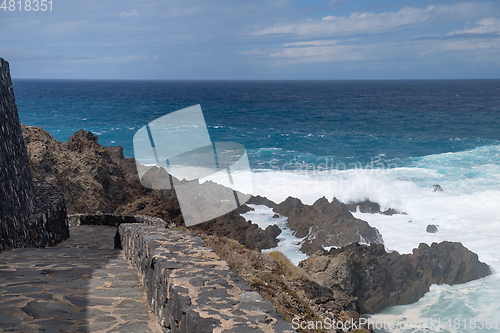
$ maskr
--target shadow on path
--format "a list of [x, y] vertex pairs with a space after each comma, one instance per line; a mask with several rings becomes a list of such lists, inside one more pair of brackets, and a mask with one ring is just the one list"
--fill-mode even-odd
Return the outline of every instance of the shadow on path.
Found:
[[101, 226], [81, 225], [70, 228], [71, 238], [56, 247], [41, 249], [37, 248], [19, 249], [0, 253], [0, 328], [5, 332], [140, 332], [159, 332], [159, 327], [151, 313], [137, 273], [126, 259], [122, 251], [114, 248], [115, 227]]

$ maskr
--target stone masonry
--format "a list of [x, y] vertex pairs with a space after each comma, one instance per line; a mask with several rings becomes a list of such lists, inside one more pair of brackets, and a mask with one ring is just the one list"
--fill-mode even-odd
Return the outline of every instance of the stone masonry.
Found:
[[169, 229], [164, 219], [141, 215], [99, 214], [78, 214], [69, 216], [69, 223], [72, 227], [86, 225], [114, 226], [119, 227], [115, 239], [115, 246], [123, 249], [125, 255], [142, 278], [143, 286], [151, 309], [164, 333], [242, 333], [249, 332], [280, 333], [295, 332], [291, 324], [284, 321], [283, 316], [268, 302], [262, 299], [258, 293], [252, 292], [250, 286], [222, 260], [217, 255], [213, 250], [207, 247], [199, 237], [182, 231]]
[[2, 203], [0, 207], [0, 250], [7, 248], [22, 246], [26, 237], [26, 232], [24, 228], [34, 207], [34, 190], [26, 151], [15, 101], [8, 63], [0, 57], [0, 181], [0, 199]]
[[142, 277], [144, 288], [150, 305], [159, 322], [163, 332], [182, 333], [236, 333], [254, 332], [277, 333], [294, 332], [291, 324], [284, 321], [283, 316], [268, 302], [262, 299], [256, 292], [252, 292], [249, 285], [236, 273], [230, 269], [225, 261], [221, 260], [213, 250], [205, 246], [199, 237], [182, 231], [141, 224], [121, 224], [119, 228], [121, 244], [126, 255]]
[[14, 92], [10, 76], [9, 63], [0, 57], [0, 201], [0, 252], [9, 249], [23, 247], [42, 247], [55, 245], [69, 237], [69, 230], [67, 222], [65, 200], [61, 193], [54, 187], [45, 183], [33, 181], [31, 174], [14, 96]]

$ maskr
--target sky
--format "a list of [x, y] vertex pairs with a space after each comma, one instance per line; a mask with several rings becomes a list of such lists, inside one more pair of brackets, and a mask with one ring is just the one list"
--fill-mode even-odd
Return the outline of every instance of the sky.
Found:
[[0, 57], [10, 62], [12, 78], [91, 79], [219, 80], [310, 80], [405, 79], [467, 79], [500, 78], [500, 1], [479, 0], [468, 2], [445, 0], [440, 1], [398, 0], [256, 0], [52, 0], [52, 11], [27, 11], [16, 3], [16, 11], [0, 9]]

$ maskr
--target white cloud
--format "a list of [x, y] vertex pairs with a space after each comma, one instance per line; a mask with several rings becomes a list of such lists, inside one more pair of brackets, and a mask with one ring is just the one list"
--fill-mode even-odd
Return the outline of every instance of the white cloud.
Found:
[[126, 63], [131, 62], [148, 59], [150, 57], [135, 55], [123, 55], [119, 56], [112, 56], [94, 57], [90, 57], [79, 59], [74, 60], [74, 63], [102, 63], [109, 64]]
[[140, 15], [139, 14], [136, 10], [132, 10], [131, 12], [122, 12], [118, 15], [125, 18], [130, 18], [136, 16]]
[[489, 9], [489, 4], [487, 3], [481, 2], [466, 2], [449, 5], [444, 5], [436, 6], [435, 9], [436, 14], [441, 15], [453, 15], [453, 17], [469, 17], [477, 15], [482, 15], [479, 13], [486, 13]]
[[467, 29], [457, 30], [448, 34], [448, 35], [467, 34], [481, 34], [500, 33], [500, 19], [492, 17], [490, 18], [485, 18], [480, 20], [476, 22], [474, 27]]
[[289, 47], [308, 46], [322, 46], [331, 45], [335, 45], [339, 42], [336, 40], [315, 40], [313, 41], [296, 42], [290, 43], [286, 43], [282, 46], [285, 47]]
[[300, 63], [316, 63], [339, 62], [364, 60], [373, 59], [372, 55], [369, 50], [371, 50], [373, 45], [364, 44], [362, 45], [342, 42], [334, 40], [329, 41], [325, 40], [315, 40], [306, 42], [288, 43], [284, 44], [282, 48], [276, 48], [270, 51], [269, 56], [272, 58], [284, 60], [281, 64]]
[[470, 41], [460, 41], [443, 44], [443, 50], [456, 51], [462, 51], [479, 50], [496, 49], [500, 49], [500, 40], [488, 41], [476, 41], [472, 40]]
[[398, 29], [404, 26], [419, 24], [429, 19], [430, 13], [436, 7], [430, 6], [426, 9], [419, 9], [408, 7], [404, 8], [397, 12], [371, 13], [354, 13], [347, 17], [343, 16], [325, 16], [322, 20], [310, 19], [301, 23], [275, 26], [270, 28], [259, 31], [255, 34], [259, 35], [278, 34], [283, 33], [301, 35], [314, 35], [312, 36], [326, 35], [360, 33], [376, 33]]
[[264, 54], [266, 52], [263, 52], [258, 49], [251, 49], [253, 50], [246, 51], [242, 51], [238, 52], [238, 54], [251, 56]]

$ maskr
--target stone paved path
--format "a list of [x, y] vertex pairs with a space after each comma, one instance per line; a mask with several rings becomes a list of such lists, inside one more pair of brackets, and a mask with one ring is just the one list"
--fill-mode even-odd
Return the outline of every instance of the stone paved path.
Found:
[[0, 253], [0, 332], [161, 332], [154, 316], [150, 313], [138, 274], [127, 261], [122, 251], [113, 249], [113, 242], [116, 228], [112, 227], [83, 225], [70, 228], [71, 238], [57, 247], [41, 249], [18, 249]]

